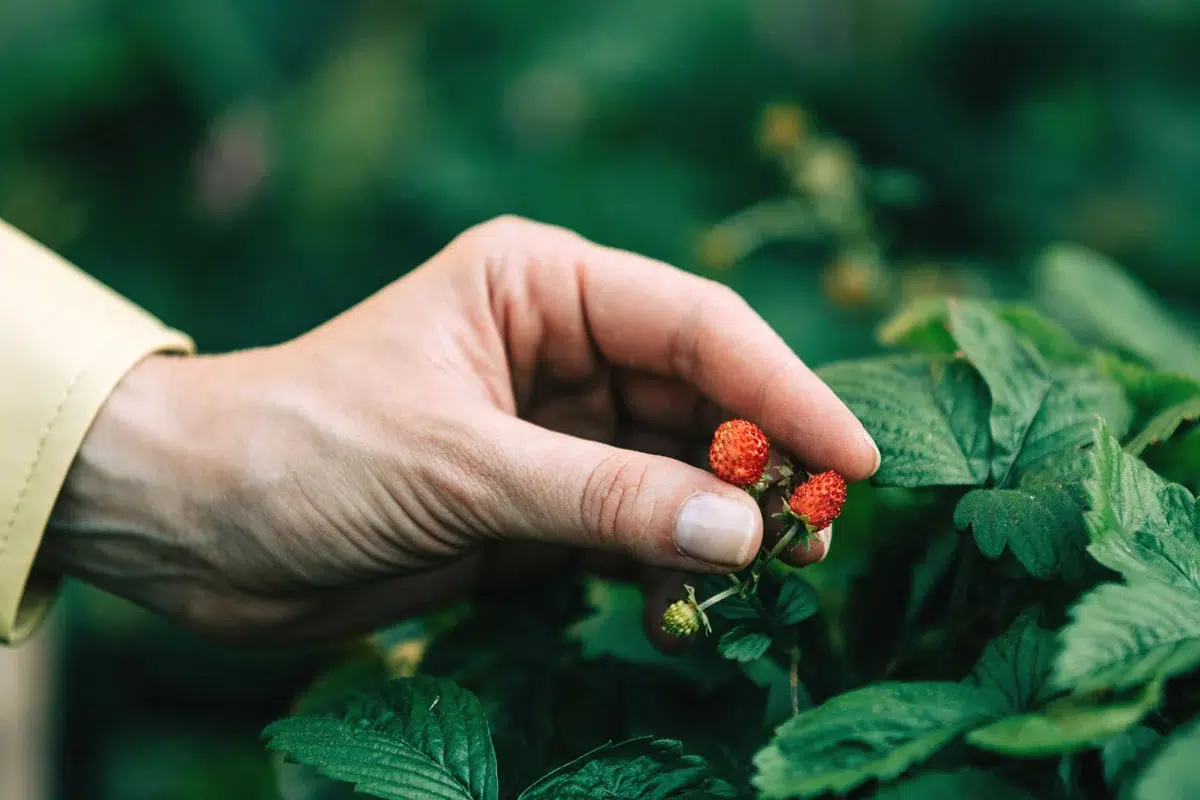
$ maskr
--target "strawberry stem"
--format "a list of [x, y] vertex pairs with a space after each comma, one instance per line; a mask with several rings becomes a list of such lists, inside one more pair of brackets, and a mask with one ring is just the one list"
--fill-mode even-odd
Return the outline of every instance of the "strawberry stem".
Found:
[[712, 596], [697, 606], [698, 610], [703, 611], [729, 597], [740, 593], [741, 589], [740, 586], [732, 586]]
[[795, 518], [790, 526], [771, 549], [755, 563], [751, 571], [750, 582], [752, 587], [756, 587], [762, 574], [772, 561], [788, 548], [802, 531], [806, 534], [808, 533], [807, 523], [803, 519]]
[[799, 714], [799, 669], [800, 651], [798, 647], [794, 645], [789, 650], [789, 679], [791, 698], [792, 711], [793, 715]]
[[694, 587], [685, 584], [684, 588], [687, 594], [687, 600], [697, 612], [700, 623], [705, 631], [706, 635], [711, 635], [712, 629], [707, 615], [703, 609], [724, 598], [710, 599], [701, 605], [697, 600]]

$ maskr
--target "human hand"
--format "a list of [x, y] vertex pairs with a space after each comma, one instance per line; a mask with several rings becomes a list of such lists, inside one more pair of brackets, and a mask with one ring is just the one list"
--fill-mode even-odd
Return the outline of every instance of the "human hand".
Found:
[[[699, 468], [714, 428], [726, 414], [750, 418], [808, 468], [837, 470], [853, 481], [877, 470], [879, 453], [856, 418], [737, 295], [726, 287], [643, 257], [593, 244], [563, 229], [502, 217], [469, 230], [419, 268], [328, 323], [283, 345], [216, 356], [153, 356], [132, 369], [101, 410], [71, 470], [38, 557], [42, 567], [75, 576], [217, 636], [291, 641], [357, 633], [460, 597], [479, 584], [531, 579], [540, 567], [562, 568], [565, 557], [691, 572], [736, 570], [752, 561], [763, 535], [763, 515], [748, 495]], [[829, 534], [812, 548], [812, 559], [823, 557]]]

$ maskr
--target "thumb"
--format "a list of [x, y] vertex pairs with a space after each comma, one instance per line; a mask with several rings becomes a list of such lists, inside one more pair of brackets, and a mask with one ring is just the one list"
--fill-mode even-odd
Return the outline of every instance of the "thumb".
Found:
[[630, 556], [642, 562], [687, 571], [735, 570], [750, 564], [762, 540], [763, 523], [760, 510], [749, 495], [702, 470], [673, 459], [622, 449], [553, 432], [520, 420], [505, 417], [494, 441], [504, 463], [491, 495], [498, 507], [495, 521], [504, 525], [495, 532], [583, 547], [597, 548]]

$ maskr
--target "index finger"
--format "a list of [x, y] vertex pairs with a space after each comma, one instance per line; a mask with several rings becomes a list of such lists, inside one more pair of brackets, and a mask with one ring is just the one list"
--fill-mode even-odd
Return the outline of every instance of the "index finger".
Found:
[[594, 344], [611, 365], [677, 377], [691, 384], [714, 403], [761, 426], [766, 433], [812, 468], [836, 470], [852, 481], [869, 477], [878, 469], [880, 456], [876, 445], [849, 408], [809, 369], [778, 335], [735, 291], [723, 285], [643, 256], [586, 242], [577, 271], [581, 301]]

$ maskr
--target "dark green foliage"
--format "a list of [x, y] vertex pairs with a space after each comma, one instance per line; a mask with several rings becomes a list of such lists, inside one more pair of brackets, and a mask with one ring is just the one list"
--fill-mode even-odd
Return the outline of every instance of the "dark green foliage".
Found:
[[[559, 638], [566, 616], [517, 610], [509, 624], [503, 606], [432, 644], [425, 670], [452, 677], [477, 694], [494, 731], [502, 792], [515, 792], [551, 766], [630, 731], [681, 738], [690, 753], [761, 747], [763, 706], [790, 713], [789, 646], [800, 647], [800, 704], [883, 678], [960, 680], [987, 643], [1033, 603], [1047, 609], [1044, 626], [1100, 634], [1108, 620], [1135, 625], [1133, 660], [1117, 639], [1091, 651], [1132, 676], [1187, 661], [1187, 636], [1161, 651], [1172, 620], [1151, 617], [1161, 580], [1106, 585], [1066, 612], [1108, 569], [1086, 554], [1084, 482], [1057, 468], [1068, 440], [1087, 456], [1093, 413], [1160, 477], [1195, 493], [1200, 486], [1200, 437], [1194, 427], [1198, 338], [1185, 306], [1200, 299], [1197, 95], [1193, 90], [1200, 16], [1188, 3], [886, 3], [689, 0], [554, 4], [531, 0], [388, 4], [202, 0], [189, 4], [75, 0], [6, 4], [0, 18], [0, 213], [214, 350], [277, 342], [321, 322], [418, 264], [468, 225], [507, 211], [570, 226], [595, 239], [697, 269], [697, 235], [714, 221], [788, 185], [756, 150], [751, 127], [765, 102], [801, 99], [808, 132], [832, 125], [858, 143], [863, 161], [915, 169], [861, 176], [880, 212], [875, 227], [888, 256], [886, 301], [865, 306], [831, 303], [824, 269], [838, 251], [827, 232], [765, 251], [717, 277], [738, 289], [810, 364], [869, 353], [879, 313], [910, 292], [908, 265], [941, 258], [933, 290], [1036, 302], [983, 304], [1035, 348], [1053, 384], [1022, 444], [1016, 438], [1037, 396], [1008, 392], [1003, 363], [1037, 363], [1026, 351], [957, 341], [936, 313], [892, 344], [947, 359], [856, 368], [843, 388], [856, 408], [880, 402], [879, 438], [890, 442], [878, 492], [855, 491], [829, 562], [809, 571], [822, 612], [786, 629], [790, 640], [755, 662], [726, 662], [715, 647], [736, 624], [776, 634], [747, 601], [712, 608], [717, 634], [680, 658], [657, 655], [641, 631], [640, 599], [633, 588]], [[65, 661], [84, 674], [61, 706], [81, 710], [63, 724], [72, 745], [63, 796], [143, 798], [129, 750], [101, 789], [98, 764], [74, 760], [141, 724], [150, 740], [163, 724], [247, 730], [286, 705], [277, 696], [256, 708], [247, 696], [291, 693], [313, 666], [289, 678], [195, 645], [181, 655], [125, 611], [113, 612], [91, 594], [71, 619], [89, 644]], [[1014, 770], [945, 764], [879, 789], [881, 796], [1055, 797], [1056, 766], [1036, 761]], [[1154, 530], [1129, 529], [1125, 540], [1157, 576], [1176, 552]], [[215, 755], [203, 781], [181, 768], [178, 781], [198, 796], [251, 795], [243, 782], [220, 783]], [[1189, 672], [1170, 680], [1163, 734], [1194, 712]], [[1068, 245], [1028, 259], [1046, 243], [1067, 236], [1129, 263], [1137, 278], [1120, 275], [1108, 258]], [[164, 721], [131, 706], [168, 693], [175, 699]], [[1071, 776], [1099, 776], [1095, 755], [1072, 757]], [[1045, 410], [1077, 403], [1080, 418]], [[921, 389], [900, 402], [894, 387]]]
[[[633, 736], [670, 736], [707, 760], [679, 756], [678, 743], [645, 739], [602, 747], [533, 784], [523, 797], [588, 795], [637, 798], [730, 796], [731, 786], [772, 799], [875, 791], [879, 797], [976, 795], [1003, 798], [1152, 791], [1190, 781], [1187, 760], [1178, 755], [1195, 733], [1170, 731], [1200, 711], [1192, 684], [1200, 664], [1200, 513], [1194, 495], [1138, 459], [1141, 441], [1168, 436], [1187, 415], [1190, 382], [1084, 346], [1028, 308], [955, 299], [906, 312], [886, 328], [886, 338], [922, 351], [830, 365], [820, 373], [852, 407], [882, 447], [883, 467], [873, 479], [879, 498], [861, 497], [868, 528], [851, 557], [859, 565], [843, 586], [820, 578], [836, 564], [814, 568], [812, 582], [779, 565], [754, 565], [734, 581], [711, 575], [696, 582], [700, 599], [730, 594], [708, 610], [715, 632], [678, 657], [658, 653], [644, 637], [638, 592], [612, 584], [590, 583], [586, 614], [577, 587], [565, 582], [489, 601], [454, 629], [435, 638], [423, 669], [453, 677], [479, 694], [501, 753], [503, 794], [510, 797], [537, 774], [587, 748]], [[321, 751], [319, 741], [336, 741], [332, 729], [303, 738], [285, 722], [270, 730], [293, 752], [329, 774], [362, 781], [347, 768], [348, 750]], [[1158, 411], [1150, 412], [1156, 383], [1171, 388]], [[382, 748], [370, 729], [357, 747]]]

